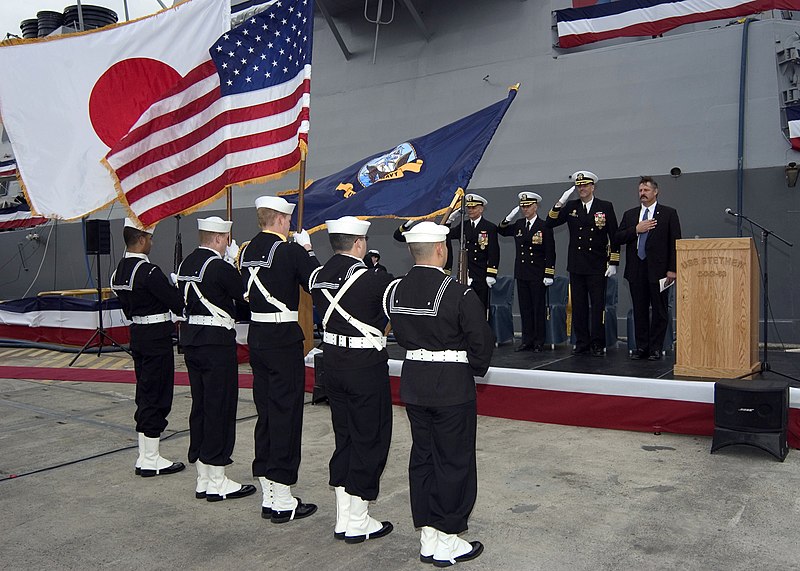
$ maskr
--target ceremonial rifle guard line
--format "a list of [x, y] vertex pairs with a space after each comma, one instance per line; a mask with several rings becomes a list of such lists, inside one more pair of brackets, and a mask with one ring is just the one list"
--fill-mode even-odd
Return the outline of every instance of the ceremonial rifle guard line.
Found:
[[246, 313], [241, 276], [233, 265], [238, 249], [235, 243], [228, 245], [232, 222], [214, 216], [198, 220], [199, 245], [180, 265], [177, 278], [186, 303], [187, 323], [182, 327], [181, 338], [191, 387], [192, 405], [189, 419], [190, 441], [188, 457], [190, 462], [196, 464], [197, 474], [196, 497], [212, 502], [243, 497], [256, 493], [255, 486], [248, 484], [243, 485], [229, 479], [225, 473], [225, 467], [232, 463], [231, 455], [234, 447], [238, 398], [238, 367], [234, 326], [238, 308], [240, 313]]
[[[547, 287], [553, 284], [555, 273], [555, 263], [556, 257], [553, 230], [547, 227], [545, 221], [537, 216], [542, 197], [536, 193], [525, 191], [518, 194], [519, 205], [510, 211], [498, 227], [498, 235], [514, 237], [516, 250], [514, 274], [517, 283], [522, 331], [522, 342], [514, 351], [542, 352], [545, 340], [546, 302]], [[521, 209], [524, 217], [511, 223]]]
[[313, 251], [308, 233], [303, 231], [294, 234], [294, 242], [287, 241], [294, 205], [279, 197], [263, 196], [255, 201], [256, 212], [261, 232], [242, 247], [239, 260], [241, 275], [251, 312], [248, 339], [250, 362], [253, 373], [253, 397], [258, 415], [255, 431], [255, 457], [253, 463], [253, 475], [258, 478], [262, 488], [262, 517], [276, 523], [284, 523], [312, 515], [317, 509], [316, 504], [306, 504], [292, 496], [290, 485], [297, 483], [300, 460], [305, 380], [303, 332], [298, 322], [299, 286], [307, 290], [311, 272], [320, 265]]
[[119, 299], [125, 316], [130, 320], [130, 347], [136, 375], [136, 410], [134, 416], [139, 445], [139, 455], [135, 464], [135, 473], [144, 477], [176, 473], [186, 468], [183, 463], [170, 461], [162, 457], [159, 450], [160, 438], [168, 423], [167, 418], [172, 408], [174, 383], [174, 355], [172, 335], [175, 329], [170, 312], [178, 316], [183, 315], [184, 299], [157, 265], [151, 263], [148, 257], [152, 247], [154, 227], [140, 230], [130, 219], [126, 217], [123, 230], [126, 252], [111, 277], [111, 288]]
[[384, 311], [391, 320], [397, 342], [407, 350], [401, 373], [401, 395], [410, 423], [413, 443], [409, 463], [409, 477], [412, 515], [415, 527], [421, 528], [420, 561], [442, 567], [473, 559], [484, 550], [480, 541], [467, 542], [457, 536], [465, 530], [477, 496], [476, 429], [477, 425], [475, 375], [482, 376], [487, 372], [494, 348], [494, 336], [485, 319], [485, 312], [475, 291], [447, 276], [442, 269], [447, 259], [446, 239], [450, 229], [432, 222], [421, 222], [403, 234], [416, 264], [405, 276], [389, 285], [384, 298]]
[[387, 272], [371, 272], [362, 260], [367, 252], [367, 232], [371, 223], [349, 216], [326, 221], [334, 256], [322, 267], [313, 272], [310, 282], [312, 297], [318, 310], [323, 316], [323, 357], [326, 379], [326, 390], [330, 405], [335, 441], [335, 450], [330, 461], [330, 485], [334, 487], [336, 499], [336, 517], [334, 537], [352, 544], [382, 537], [394, 530], [392, 523], [375, 521], [368, 513], [369, 502], [377, 499], [381, 475], [386, 465], [392, 434], [392, 406], [385, 336], [383, 332], [386, 322], [382, 307], [383, 294], [392, 278]]

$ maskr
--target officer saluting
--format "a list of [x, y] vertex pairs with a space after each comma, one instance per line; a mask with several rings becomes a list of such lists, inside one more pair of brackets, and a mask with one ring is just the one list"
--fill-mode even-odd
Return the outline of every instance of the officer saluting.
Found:
[[[618, 224], [612, 203], [594, 197], [595, 184], [599, 177], [590, 171], [577, 171], [572, 175], [575, 185], [565, 192], [548, 215], [547, 226], [553, 228], [565, 223], [568, 225], [570, 237], [567, 268], [569, 272], [573, 312], [573, 323], [576, 339], [574, 354], [582, 354], [590, 351], [595, 356], [603, 356], [605, 349], [605, 330], [603, 324], [605, 304], [605, 279], [615, 275], [620, 260], [619, 247], [613, 239], [617, 231]], [[577, 187], [579, 199], [568, 200]]]
[[303, 332], [298, 323], [299, 285], [308, 290], [308, 280], [313, 270], [319, 266], [307, 232], [294, 233], [294, 243], [286, 242], [295, 205], [280, 197], [262, 196], [255, 201], [257, 220], [262, 231], [242, 248], [240, 259], [241, 272], [251, 312], [248, 342], [253, 373], [253, 396], [258, 415], [255, 431], [255, 457], [253, 463], [253, 474], [262, 484], [262, 517], [276, 523], [284, 523], [312, 515], [317, 509], [316, 505], [303, 503], [292, 495], [290, 486], [297, 482], [300, 461], [305, 379]]
[[407, 352], [401, 375], [401, 394], [411, 426], [412, 446], [409, 467], [411, 506], [414, 525], [421, 528], [420, 561], [442, 567], [473, 559], [484, 550], [479, 541], [467, 542], [457, 536], [464, 532], [477, 495], [476, 444], [476, 395], [474, 375], [482, 376], [487, 372], [494, 347], [494, 337], [484, 317], [483, 308], [475, 292], [450, 278], [442, 271], [447, 255], [445, 243], [449, 228], [430, 222], [422, 222], [404, 234], [415, 263], [405, 277], [392, 283], [384, 295], [384, 309], [391, 320], [396, 340]]
[[145, 477], [176, 473], [186, 468], [182, 462], [174, 463], [160, 456], [159, 447], [161, 434], [167, 426], [167, 416], [171, 410], [174, 384], [174, 355], [172, 337], [175, 327], [169, 311], [179, 315], [183, 313], [184, 302], [180, 292], [172, 286], [160, 268], [150, 262], [148, 256], [151, 251], [153, 228], [140, 229], [127, 217], [122, 231], [127, 250], [111, 278], [111, 287], [120, 300], [124, 314], [132, 323], [130, 327], [130, 344], [136, 375], [136, 411], [134, 415], [139, 441], [139, 456], [135, 465], [135, 473]]
[[253, 485], [242, 485], [227, 478], [224, 467], [232, 463], [231, 456], [234, 447], [238, 398], [238, 366], [236, 352], [235, 316], [237, 303], [244, 304], [243, 296], [244, 288], [240, 274], [232, 265], [236, 254], [235, 242], [228, 247], [228, 240], [232, 222], [215, 216], [198, 220], [200, 245], [181, 264], [178, 271], [178, 282], [185, 299], [187, 322], [182, 328], [181, 340], [190, 381], [192, 404], [189, 420], [190, 440], [188, 457], [190, 462], [196, 463], [197, 473], [196, 497], [212, 502], [243, 497], [256, 493]]
[[[498, 271], [500, 254], [497, 233], [497, 226], [482, 216], [488, 201], [480, 195], [468, 193], [465, 197], [465, 204], [468, 220], [464, 220], [464, 238], [468, 259], [468, 275], [471, 285], [487, 311], [489, 306], [489, 289], [495, 284]], [[455, 210], [448, 221], [450, 228], [449, 238], [458, 240], [461, 236], [461, 225], [458, 220], [459, 210]]]
[[[522, 342], [514, 351], [532, 350], [537, 352], [542, 351], [545, 338], [546, 304], [546, 287], [553, 283], [556, 254], [552, 228], [547, 227], [544, 220], [537, 216], [538, 206], [542, 199], [540, 194], [525, 191], [518, 194], [519, 206], [515, 207], [498, 226], [498, 235], [514, 237], [516, 249], [515, 270], [522, 326]], [[524, 217], [512, 223], [512, 221], [521, 209]]]
[[334, 256], [322, 267], [315, 271], [310, 280], [312, 296], [317, 309], [323, 316], [323, 347], [326, 390], [329, 399], [336, 447], [330, 462], [330, 485], [335, 488], [337, 510], [334, 537], [352, 544], [383, 537], [392, 531], [393, 527], [389, 521], [379, 522], [368, 515], [368, 502], [377, 498], [380, 478], [387, 460], [392, 431], [392, 414], [386, 341], [383, 331], [386, 321], [382, 307], [383, 294], [391, 279], [389, 273], [370, 271], [362, 260], [367, 251], [367, 233], [370, 222], [346, 215], [339, 219], [326, 221]]

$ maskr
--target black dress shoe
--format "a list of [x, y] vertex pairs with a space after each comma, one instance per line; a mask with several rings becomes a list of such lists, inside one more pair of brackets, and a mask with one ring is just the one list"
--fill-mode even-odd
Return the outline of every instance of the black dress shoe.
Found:
[[586, 354], [589, 352], [589, 348], [585, 347], [581, 348], [577, 347], [573, 348], [572, 353], [574, 355], [579, 355]]
[[261, 513], [261, 517], [265, 519], [271, 519], [273, 511], [271, 507], [268, 507], [262, 506]]
[[591, 349], [591, 353], [593, 356], [597, 356], [601, 357], [605, 355], [604, 349], [599, 347], [592, 347]]
[[648, 352], [643, 350], [636, 350], [631, 353], [629, 358], [632, 360], [640, 360], [645, 358], [648, 356]]
[[421, 563], [431, 564], [434, 562], [433, 555], [427, 556], [420, 554], [419, 558]]
[[375, 539], [383, 537], [389, 534], [393, 529], [393, 523], [386, 521], [381, 522], [382, 526], [379, 530], [370, 534], [355, 536], [345, 536], [345, 542], [349, 544], [354, 544], [363, 542], [367, 539]]
[[528, 343], [522, 343], [514, 349], [515, 352], [519, 352], [533, 349], [533, 345]]
[[[472, 549], [470, 552], [454, 558], [455, 563], [465, 562], [476, 558], [483, 552], [484, 548], [483, 544], [478, 541], [470, 542]], [[434, 559], [433, 562], [434, 566], [439, 567], [448, 567], [454, 564], [447, 560], [438, 560]]]
[[195, 494], [195, 498], [198, 499], [206, 499], [206, 492], [197, 492], [196, 490]]
[[344, 540], [345, 538], [345, 532], [334, 532], [334, 539], [339, 540]]
[[543, 347], [542, 345], [535, 345], [532, 349], [533, 352], [538, 352], [536, 353], [542, 352], [544, 348]]
[[652, 351], [648, 357], [649, 362], [650, 361], [656, 361], [661, 359], [662, 355], [660, 351]]
[[181, 471], [185, 469], [185, 465], [181, 462], [174, 462], [171, 466], [158, 470], [144, 469], [140, 469], [139, 475], [142, 477], [152, 477], [158, 475], [166, 475], [176, 473]]
[[255, 486], [250, 484], [243, 484], [239, 490], [229, 493], [224, 496], [217, 494], [206, 494], [206, 500], [210, 502], [216, 502], [228, 499], [236, 499], [246, 497], [253, 494], [257, 491]]
[[135, 475], [141, 475], [141, 468], [139, 467], [135, 467]]
[[313, 515], [317, 510], [317, 505], [313, 504], [303, 504], [300, 498], [297, 498], [298, 504], [294, 510], [283, 510], [281, 511], [272, 509], [271, 516], [272, 523], [280, 524], [288, 522], [294, 519], [300, 519]]

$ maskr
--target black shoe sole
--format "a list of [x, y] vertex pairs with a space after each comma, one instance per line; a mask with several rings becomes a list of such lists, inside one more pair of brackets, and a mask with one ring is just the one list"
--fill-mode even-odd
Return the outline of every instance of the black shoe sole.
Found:
[[195, 497], [197, 499], [206, 499], [206, 492], [197, 492], [196, 490]]
[[[478, 541], [469, 542], [473, 548], [470, 552], [457, 557], [454, 559], [456, 563], [464, 562], [472, 560], [478, 557], [484, 550], [484, 546]], [[441, 568], [455, 565], [448, 560], [446, 561], [437, 560], [433, 559], [433, 565]]]
[[421, 563], [429, 564], [433, 564], [434, 560], [432, 555], [428, 556], [424, 556], [420, 554], [419, 558]]
[[159, 470], [140, 469], [139, 474], [142, 477], [152, 477], [160, 475], [167, 475], [177, 473], [185, 469], [185, 465], [181, 462], [177, 462], [166, 468]]
[[349, 544], [354, 544], [361, 543], [369, 539], [377, 539], [385, 536], [392, 532], [393, 528], [393, 523], [386, 521], [385, 522], [381, 522], [382, 528], [372, 534], [355, 536], [345, 536], [344, 541]]
[[224, 496], [216, 494], [206, 494], [206, 501], [211, 502], [217, 502], [225, 500], [243, 498], [252, 495], [257, 491], [255, 486], [248, 484], [244, 484], [238, 491], [230, 493]]
[[334, 539], [339, 540], [344, 540], [345, 538], [345, 532], [334, 532]]
[[292, 510], [286, 510], [282, 511], [272, 510], [271, 521], [276, 524], [282, 524], [294, 520], [302, 519], [313, 515], [317, 510], [317, 506], [314, 504], [308, 504], [298, 503], [297, 507], [294, 511], [294, 517], [292, 517]]
[[261, 518], [266, 519], [271, 519], [273, 513], [273, 509], [269, 508], [262, 506]]

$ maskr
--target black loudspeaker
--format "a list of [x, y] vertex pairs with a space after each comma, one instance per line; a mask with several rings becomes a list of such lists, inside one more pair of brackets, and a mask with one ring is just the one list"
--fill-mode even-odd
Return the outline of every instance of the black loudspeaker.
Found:
[[324, 370], [323, 353], [320, 352], [314, 355], [314, 373], [315, 377], [313, 390], [312, 393], [312, 404], [318, 404], [328, 401], [328, 399], [325, 388], [324, 377]]
[[736, 380], [715, 382], [714, 401], [714, 413], [715, 427], [711, 451], [712, 453], [722, 447], [734, 444], [750, 445], [767, 451], [782, 462], [788, 453], [787, 433], [789, 398], [788, 382], [780, 381], [753, 380], [749, 381]]
[[96, 220], [87, 220], [85, 225], [86, 231], [86, 254], [97, 254], [106, 255], [110, 254], [111, 243], [110, 230], [110, 222], [107, 220]]

